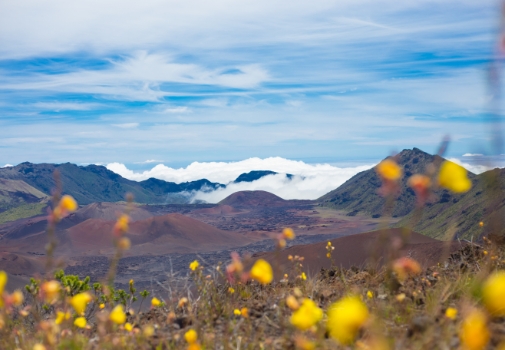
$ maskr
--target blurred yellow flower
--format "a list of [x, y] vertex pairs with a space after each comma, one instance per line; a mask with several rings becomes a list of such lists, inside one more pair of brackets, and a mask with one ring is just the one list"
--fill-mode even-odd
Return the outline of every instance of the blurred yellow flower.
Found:
[[33, 350], [46, 350], [46, 347], [43, 345], [38, 343], [33, 346]]
[[481, 311], [477, 309], [474, 309], [466, 316], [461, 326], [460, 331], [460, 338], [463, 348], [469, 350], [481, 350], [485, 349], [488, 342], [490, 338], [490, 333], [487, 326], [487, 322], [486, 315]]
[[327, 326], [330, 336], [343, 344], [348, 344], [352, 343], [357, 335], [359, 330], [365, 323], [368, 319], [369, 315], [368, 309], [358, 296], [347, 296], [332, 304], [328, 310], [328, 317]]
[[117, 220], [114, 226], [113, 230], [116, 235], [120, 235], [123, 233], [127, 232], [129, 228], [129, 223], [130, 219], [128, 215], [126, 214], [121, 214]]
[[468, 191], [472, 186], [471, 182], [467, 176], [467, 170], [463, 167], [453, 162], [449, 161], [444, 161], [441, 166], [438, 179], [439, 185], [453, 192], [458, 193], [463, 193]]
[[305, 298], [302, 302], [301, 306], [293, 313], [290, 319], [291, 324], [302, 331], [310, 328], [316, 324], [322, 319], [323, 315], [323, 311], [317, 306], [313, 300]]
[[373, 292], [369, 290], [368, 289], [366, 296], [367, 294], [367, 297], [368, 299], [372, 299], [373, 297]]
[[479, 226], [482, 227], [484, 226], [484, 222], [480, 221], [482, 222], [479, 222]]
[[293, 230], [290, 228], [284, 228], [283, 232], [283, 236], [285, 239], [292, 240], [295, 238], [295, 234]]
[[196, 260], [194, 260], [194, 261], [190, 263], [189, 268], [193, 271], [195, 271], [199, 266], [199, 262]]
[[178, 305], [178, 307], [181, 308], [185, 306], [188, 302], [188, 298], [184, 297], [183, 297], [179, 300]]
[[125, 323], [124, 328], [126, 331], [131, 332], [133, 329], [133, 327], [131, 323]]
[[15, 306], [19, 306], [23, 303], [24, 297], [23, 293], [19, 290], [16, 290], [12, 293], [11, 298], [12, 304]]
[[229, 287], [228, 290], [229, 293], [231, 294], [235, 293], [235, 289], [233, 287]]
[[306, 274], [304, 273], [306, 272], [302, 272], [300, 276], [301, 279], [305, 281], [307, 278]]
[[446, 309], [445, 316], [448, 318], [452, 320], [456, 319], [458, 311], [454, 308], [453, 307], [449, 307]]
[[154, 307], [157, 307], [161, 305], [161, 301], [155, 297], [153, 297], [151, 301], [151, 305]]
[[192, 344], [196, 343], [198, 339], [198, 337], [197, 332], [193, 329], [189, 329], [184, 335], [184, 339], [185, 339], [187, 343]]
[[327, 246], [331, 247], [332, 245], [332, 244], [329, 240], [327, 243]]
[[109, 319], [115, 323], [118, 324], [124, 324], [126, 321], [126, 315], [123, 308], [123, 305], [119, 304], [120, 305], [115, 306], [111, 312], [109, 316]]
[[238, 309], [234, 309], [234, 315], [239, 316], [241, 315], [241, 311]]
[[0, 307], [3, 307], [3, 298], [2, 296], [4, 292], [5, 286], [7, 282], [8, 278], [7, 273], [4, 271], [0, 271]]
[[379, 175], [382, 179], [385, 179], [391, 181], [397, 181], [402, 175], [402, 170], [398, 164], [393, 160], [391, 158], [387, 158], [379, 163], [376, 168], [376, 170]]
[[500, 317], [505, 316], [505, 271], [500, 271], [494, 273], [487, 278], [483, 285], [482, 290], [482, 297], [483, 303], [491, 315]]
[[143, 335], [148, 338], [154, 335], [154, 331], [155, 331], [153, 326], [151, 325], [146, 325], [144, 329], [143, 330]]
[[266, 284], [270, 283], [273, 279], [273, 271], [271, 265], [266, 261], [262, 259], [258, 259], [253, 266], [250, 272], [251, 278], [261, 283], [262, 284]]
[[73, 197], [69, 195], [63, 195], [61, 199], [59, 205], [59, 207], [63, 209], [68, 212], [72, 212], [76, 210], [78, 207], [77, 203]]
[[104, 309], [105, 308], [105, 304], [104, 303], [100, 303], [99, 306], [100, 309]]
[[92, 296], [87, 292], [83, 292], [78, 294], [77, 294], [71, 298], [70, 303], [73, 307], [75, 311], [78, 315], [82, 315], [85, 311], [88, 304], [92, 299]]
[[47, 302], [45, 303], [52, 303], [59, 295], [61, 288], [61, 287], [60, 283], [54, 280], [49, 281], [45, 282], [41, 285], [41, 290], [45, 301]]
[[277, 240], [277, 247], [280, 249], [282, 249], [286, 247], [286, 240], [282, 238], [281, 238]]
[[119, 239], [118, 243], [118, 247], [122, 250], [129, 250], [131, 246], [131, 242], [129, 238], [127, 237], [123, 237]]
[[293, 295], [289, 295], [286, 299], [286, 305], [292, 310], [297, 310], [300, 306], [298, 300]]
[[85, 328], [87, 324], [86, 318], [84, 317], [77, 317], [74, 321], [74, 325], [80, 328]]
[[313, 342], [301, 336], [297, 336], [295, 339], [295, 341], [296, 349], [305, 350], [312, 350], [316, 349], [316, 344]]
[[398, 302], [402, 302], [404, 301], [406, 297], [405, 293], [401, 293], [397, 295], [395, 296], [397, 297], [395, 297]]
[[55, 321], [56, 324], [58, 325], [62, 323], [66, 320], [70, 319], [71, 315], [70, 312], [67, 312], [57, 311], [57, 315]]
[[248, 311], [249, 310], [245, 307], [241, 308], [240, 312], [242, 316], [242, 317], [247, 318], [249, 314]]

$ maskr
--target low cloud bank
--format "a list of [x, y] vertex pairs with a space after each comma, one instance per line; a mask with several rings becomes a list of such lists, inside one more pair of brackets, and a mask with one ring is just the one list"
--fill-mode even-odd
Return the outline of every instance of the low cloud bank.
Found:
[[[152, 169], [141, 172], [134, 172], [121, 163], [111, 163], [107, 165], [108, 169], [130, 180], [141, 181], [151, 177], [177, 183], [205, 179], [227, 185], [226, 188], [222, 188], [212, 191], [200, 191], [184, 194], [192, 201], [202, 200], [211, 203], [217, 203], [234, 192], [248, 190], [264, 190], [275, 194], [284, 199], [316, 199], [340, 186], [351, 177], [362, 171], [372, 168], [374, 164], [351, 167], [338, 167], [327, 164], [308, 164], [302, 161], [295, 161], [279, 157], [271, 157], [266, 159], [252, 158], [236, 162], [194, 162], [184, 168], [175, 169], [161, 164], [156, 165]], [[265, 176], [253, 182], [232, 183], [240, 174], [249, 172], [253, 170], [270, 170], [280, 174]], [[450, 160], [460, 164], [473, 173], [479, 174], [490, 169], [483, 165], [474, 165], [462, 162], [458, 159], [452, 157]], [[285, 177], [288, 173], [294, 175], [291, 179]]]
[[[236, 162], [195, 162], [184, 168], [175, 169], [159, 164], [149, 170], [141, 172], [134, 172], [121, 163], [112, 163], [107, 165], [108, 169], [128, 179], [140, 181], [153, 177], [159, 179], [178, 183], [197, 180], [205, 178], [211, 181], [226, 184], [226, 188], [210, 192], [195, 192], [192, 200], [204, 200], [211, 203], [216, 203], [232, 193], [244, 190], [264, 190], [275, 194], [285, 199], [316, 199], [339, 186], [357, 173], [371, 168], [374, 164], [352, 167], [336, 167], [329, 164], [308, 164], [304, 162], [290, 160], [279, 157], [271, 157], [266, 159], [252, 158]], [[280, 174], [266, 176], [253, 182], [232, 183], [240, 174], [249, 172], [253, 170], [270, 170]], [[287, 173], [294, 175], [291, 180], [286, 177]]]

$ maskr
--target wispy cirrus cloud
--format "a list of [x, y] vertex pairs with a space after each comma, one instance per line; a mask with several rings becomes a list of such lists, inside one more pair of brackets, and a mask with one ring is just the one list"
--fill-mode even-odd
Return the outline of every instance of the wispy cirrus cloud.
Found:
[[[211, 3], [201, 0], [193, 2], [150, 0], [135, 3], [116, 0], [103, 1], [93, 0], [73, 4], [60, 0], [45, 1], [24, 0], [1, 3], [0, 11], [0, 126], [13, 139], [0, 141], [2, 162], [68, 160], [78, 162], [93, 162], [89, 154], [99, 154], [102, 162], [141, 162], [146, 159], [167, 159], [188, 164], [195, 160], [280, 156], [296, 159], [316, 157], [380, 159], [392, 150], [418, 146], [430, 152], [445, 134], [452, 134], [451, 154], [476, 153], [476, 145], [486, 143], [488, 130], [478, 124], [486, 112], [485, 67], [492, 54], [494, 26], [498, 15], [495, 0], [473, 1], [390, 0], [298, 1], [290, 2], [217, 0]], [[29, 149], [17, 141], [29, 138], [36, 140], [59, 139], [57, 143], [42, 143]]]

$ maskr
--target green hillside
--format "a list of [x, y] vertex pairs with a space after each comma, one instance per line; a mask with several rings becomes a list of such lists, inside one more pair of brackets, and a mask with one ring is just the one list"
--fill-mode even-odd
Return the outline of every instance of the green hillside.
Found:
[[[403, 169], [404, 174], [400, 182], [401, 192], [394, 204], [391, 215], [401, 219], [396, 226], [413, 226], [414, 230], [429, 236], [441, 239], [446, 238], [449, 227], [455, 233], [457, 237], [466, 239], [477, 238], [486, 228], [479, 227], [479, 222], [487, 217], [488, 212], [499, 217], [505, 217], [504, 200], [503, 195], [505, 188], [505, 169], [498, 169], [479, 175], [468, 173], [473, 184], [472, 189], [464, 194], [453, 194], [446, 190], [439, 190], [435, 192], [434, 197], [424, 208], [421, 216], [414, 217], [414, 211], [416, 204], [415, 192], [407, 186], [407, 179], [414, 173], [424, 173], [427, 165], [433, 162], [440, 163], [444, 159], [437, 156], [430, 155], [418, 149], [404, 150], [398, 154], [398, 163]], [[349, 215], [355, 215], [359, 213], [379, 217], [385, 214], [384, 210], [386, 202], [377, 192], [381, 185], [381, 181], [374, 168], [355, 175], [340, 187], [319, 198], [320, 205], [338, 209], [347, 210]], [[486, 191], [485, 187], [491, 174], [500, 180], [499, 189], [495, 188], [491, 191]], [[488, 194], [493, 193], [497, 196], [503, 196], [496, 201], [497, 205], [491, 209], [487, 209], [489, 201]]]

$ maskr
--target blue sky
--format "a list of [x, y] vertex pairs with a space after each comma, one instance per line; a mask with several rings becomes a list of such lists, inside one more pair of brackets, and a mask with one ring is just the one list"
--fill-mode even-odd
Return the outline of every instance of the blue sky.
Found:
[[466, 153], [489, 153], [489, 126], [482, 122], [487, 111], [486, 66], [492, 56], [499, 21], [496, 1], [486, 0], [436, 1], [414, 0], [265, 1], [198, 0], [192, 1], [45, 1], [5, 1], [0, 4], [0, 164], [23, 162], [123, 163], [132, 168], [146, 168], [159, 161], [172, 167], [185, 166], [194, 161], [237, 161], [255, 157], [264, 158], [276, 156], [310, 163], [367, 164], [404, 148], [418, 147], [433, 153], [443, 136], [449, 134], [452, 140], [448, 156], [459, 157]]

